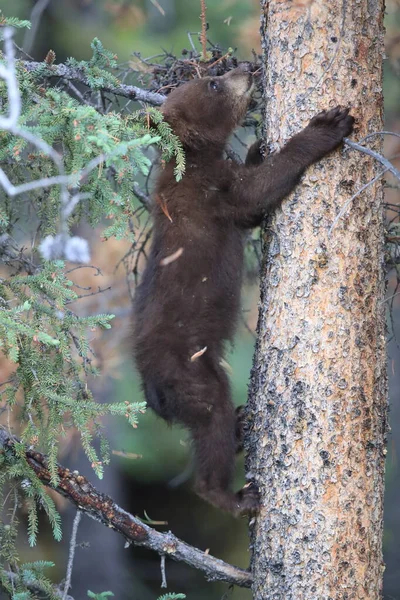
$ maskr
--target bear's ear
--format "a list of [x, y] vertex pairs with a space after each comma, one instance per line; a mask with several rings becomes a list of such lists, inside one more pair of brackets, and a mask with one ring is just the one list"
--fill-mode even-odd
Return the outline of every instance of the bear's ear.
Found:
[[176, 111], [172, 108], [168, 108], [165, 104], [160, 107], [160, 111], [163, 116], [163, 119], [172, 127], [173, 127], [173, 123], [176, 119]]
[[166, 106], [161, 108], [164, 119], [170, 126], [173, 132], [180, 140], [183, 145], [189, 147], [195, 145], [195, 141], [197, 137], [195, 127], [190, 125], [190, 121], [185, 117], [185, 113], [181, 110], [177, 110], [173, 107]]

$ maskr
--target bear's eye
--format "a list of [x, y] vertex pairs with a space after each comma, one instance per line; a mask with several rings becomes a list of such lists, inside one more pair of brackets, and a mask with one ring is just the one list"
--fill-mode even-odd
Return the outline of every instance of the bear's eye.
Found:
[[217, 91], [219, 89], [219, 85], [217, 81], [213, 80], [212, 79], [209, 83], [209, 88], [213, 91]]

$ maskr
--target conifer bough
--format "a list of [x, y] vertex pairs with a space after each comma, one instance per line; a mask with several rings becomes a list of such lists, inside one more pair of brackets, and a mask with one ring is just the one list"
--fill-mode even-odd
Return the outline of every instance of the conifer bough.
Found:
[[[42, 78], [60, 77], [66, 80], [79, 82], [85, 85], [90, 86], [88, 79], [80, 69], [71, 67], [61, 63], [59, 64], [46, 65], [45, 63], [30, 61], [21, 61], [21, 65], [29, 72], [37, 72]], [[101, 87], [102, 92], [107, 92], [133, 100], [144, 102], [156, 106], [162, 105], [166, 97], [162, 94], [150, 91], [131, 85], [120, 84], [115, 86], [105, 83]]]
[[[60, 465], [57, 467], [59, 483], [55, 485], [51, 484], [52, 478], [45, 455], [30, 449], [25, 452], [25, 459], [42, 483], [58, 492], [74, 504], [79, 510], [123, 535], [127, 542], [153, 550], [174, 560], [184, 562], [194, 568], [203, 571], [208, 581], [222, 581], [244, 587], [251, 587], [251, 573], [229, 564], [185, 543], [170, 532], [162, 533], [153, 529], [117, 505], [111, 497], [101, 493], [83, 476]], [[9, 435], [6, 430], [0, 428], [0, 453], [6, 451], [12, 451], [14, 443], [19, 441]]]

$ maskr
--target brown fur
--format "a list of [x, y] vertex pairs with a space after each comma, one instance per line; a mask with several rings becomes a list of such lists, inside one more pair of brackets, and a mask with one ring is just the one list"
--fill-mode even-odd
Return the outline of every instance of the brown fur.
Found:
[[163, 108], [164, 116], [184, 145], [187, 165], [183, 180], [175, 182], [173, 161], [166, 165], [158, 177], [153, 213], [154, 231], [150, 256], [135, 298], [134, 351], [148, 405], [167, 421], [183, 423], [191, 432], [195, 451], [196, 471], [196, 491], [213, 504], [236, 515], [255, 512], [258, 506], [257, 493], [251, 485], [237, 494], [230, 489], [233, 474], [235, 450], [240, 443], [240, 429], [237, 425], [228, 378], [221, 364], [226, 341], [233, 339], [239, 310], [243, 262], [243, 235], [246, 229], [259, 225], [265, 213], [274, 210], [293, 189], [307, 167], [337, 147], [345, 136], [351, 133], [354, 119], [346, 111], [338, 108], [318, 114], [303, 131], [292, 138], [280, 152], [263, 161], [257, 142], [250, 150], [244, 166], [223, 159], [223, 151], [228, 137], [244, 116], [248, 105], [252, 77], [246, 69], [238, 68], [221, 77], [197, 79], [171, 92]]

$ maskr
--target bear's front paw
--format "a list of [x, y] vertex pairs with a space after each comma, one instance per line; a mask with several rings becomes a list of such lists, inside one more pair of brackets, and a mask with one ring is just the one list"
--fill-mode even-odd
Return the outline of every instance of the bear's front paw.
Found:
[[258, 140], [252, 144], [248, 151], [245, 162], [246, 166], [254, 166], [258, 165], [262, 163], [267, 152], [263, 140]]
[[323, 111], [311, 119], [308, 128], [319, 134], [319, 136], [316, 140], [316, 144], [321, 146], [321, 151], [328, 152], [334, 149], [342, 142], [343, 138], [348, 136], [352, 133], [355, 120], [354, 117], [349, 114], [350, 108], [343, 109], [340, 105], [328, 111]]

